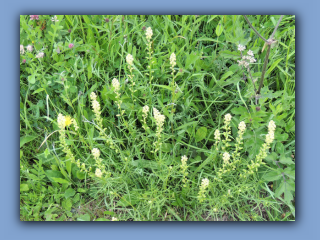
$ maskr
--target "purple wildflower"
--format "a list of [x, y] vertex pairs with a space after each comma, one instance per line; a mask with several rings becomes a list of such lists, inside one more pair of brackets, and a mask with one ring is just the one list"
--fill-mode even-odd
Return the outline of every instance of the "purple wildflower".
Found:
[[39, 15], [30, 15], [30, 20], [35, 20], [33, 19], [39, 20]]

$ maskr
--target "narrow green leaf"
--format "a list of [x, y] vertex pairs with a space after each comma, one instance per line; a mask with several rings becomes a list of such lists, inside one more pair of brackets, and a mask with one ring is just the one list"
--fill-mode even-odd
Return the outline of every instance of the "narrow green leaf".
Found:
[[25, 144], [37, 138], [38, 136], [27, 135], [27, 136], [20, 137], [20, 148]]

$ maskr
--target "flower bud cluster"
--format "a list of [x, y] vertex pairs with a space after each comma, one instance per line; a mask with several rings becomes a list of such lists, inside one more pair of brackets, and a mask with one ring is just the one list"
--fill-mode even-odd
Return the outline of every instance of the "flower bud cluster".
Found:
[[126, 60], [128, 64], [128, 66], [130, 73], [128, 76], [131, 82], [130, 90], [131, 92], [132, 100], [135, 101], [134, 96], [133, 97], [134, 92], [135, 92], [137, 91], [132, 88], [135, 86], [134, 78], [133, 80], [134, 74], [132, 73], [133, 69], [133, 56], [130, 54], [129, 53], [126, 57]]
[[200, 203], [204, 201], [205, 199], [205, 195], [207, 187], [208, 189], [209, 184], [209, 180], [206, 178], [204, 178], [204, 180], [203, 178], [200, 186], [198, 195], [198, 199]]
[[149, 110], [149, 106], [145, 105], [147, 106], [144, 106], [142, 110], [143, 114], [142, 113], [143, 119], [143, 123], [144, 123], [143, 127], [145, 130], [149, 128], [147, 125], [146, 120], [146, 119], [148, 115]]
[[100, 157], [100, 150], [97, 148], [93, 148], [92, 150], [92, 154], [95, 160], [95, 164], [96, 168], [95, 173], [94, 175], [99, 178], [102, 178], [104, 174], [105, 175], [105, 179], [106, 178], [110, 177], [111, 173], [106, 171], [105, 169], [105, 165], [102, 164], [102, 159]]
[[229, 141], [232, 141], [229, 139], [229, 135], [231, 135], [231, 130], [230, 125], [229, 127], [232, 118], [231, 113], [230, 115], [229, 113], [225, 115], [224, 121], [224, 125], [223, 127], [225, 131], [223, 134], [225, 138], [226, 139], [222, 140], [223, 145], [222, 146], [222, 150], [224, 151], [228, 148], [229, 144], [230, 146]]
[[37, 58], [43, 58], [44, 57], [44, 53], [42, 52], [41, 52], [37, 54], [36, 57]]
[[29, 45], [26, 47], [27, 51], [32, 52], [33, 50], [33, 46], [31, 45]]
[[[242, 56], [241, 60], [239, 60], [237, 61], [239, 66], [244, 66], [249, 72], [249, 67], [250, 63], [254, 63], [256, 62], [256, 58], [255, 60], [254, 55], [252, 51], [250, 49], [247, 53], [247, 55]], [[245, 46], [243, 46], [239, 44], [238, 49], [238, 50], [242, 52], [243, 51], [245, 50]]]
[[152, 27], [148, 27], [146, 31], [147, 46], [146, 50], [147, 48], [148, 53], [148, 57], [145, 57], [148, 59], [149, 63], [147, 68], [149, 69], [149, 73], [146, 73], [146, 75], [149, 75], [149, 84], [151, 84], [153, 77], [152, 73], [155, 71], [152, 71], [151, 67], [153, 62], [152, 59], [152, 53], [153, 55], [152, 46], [151, 48], [152, 43], [151, 39], [153, 34], [153, 32], [151, 28]]
[[57, 121], [59, 129], [60, 127], [59, 133], [59, 137], [60, 145], [62, 146], [62, 150], [66, 155], [66, 159], [72, 161], [70, 162], [75, 163], [75, 158], [73, 154], [69, 148], [66, 142], [65, 127], [71, 125], [73, 122], [73, 118], [72, 120], [70, 116], [65, 117], [60, 112], [58, 115]]
[[112, 81], [112, 85], [114, 89], [115, 92], [118, 92], [120, 89], [120, 84], [118, 79], [114, 78]]
[[174, 52], [170, 55], [170, 64], [172, 68], [173, 70], [173, 68], [176, 64], [176, 56]]
[[134, 60], [132, 55], [130, 54], [129, 53], [126, 57], [127, 64], [128, 63], [131, 67], [133, 64], [133, 60]]
[[243, 135], [246, 129], [246, 125], [244, 121], [241, 121], [238, 126], [238, 137], [236, 139], [235, 150], [232, 154], [232, 156], [234, 160], [234, 161], [239, 160], [240, 156], [240, 152], [239, 152], [242, 148], [241, 146], [243, 138]]
[[146, 38], [149, 42], [151, 40], [153, 33], [152, 29], [150, 28], [152, 27], [148, 27], [146, 30]]
[[124, 115], [122, 114], [126, 111], [125, 110], [121, 110], [122, 99], [121, 101], [120, 97], [121, 95], [119, 91], [120, 89], [120, 83], [118, 79], [114, 78], [112, 81], [112, 85], [114, 89], [114, 91], [116, 94], [116, 99], [115, 103], [117, 104], [119, 112], [121, 113], [117, 115], [118, 117]]
[[240, 44], [238, 46], [238, 50], [242, 52], [243, 51], [247, 48], [246, 47]]
[[226, 151], [223, 155], [223, 160], [225, 165], [229, 163], [230, 158], [230, 154], [227, 152]]
[[215, 143], [215, 147], [217, 151], [218, 149], [218, 145], [221, 139], [220, 134], [220, 132], [217, 128], [214, 133], [214, 139], [216, 140]]
[[99, 126], [102, 130], [103, 128], [101, 114], [101, 108], [99, 102], [97, 100], [97, 96], [93, 91], [90, 95], [90, 97], [92, 101], [92, 105], [94, 114], [95, 114], [95, 118], [97, 122], [98, 128]]
[[183, 173], [183, 177], [182, 181], [184, 185], [182, 186], [185, 187], [187, 186], [187, 178], [188, 174], [187, 167], [188, 169], [187, 162], [188, 159], [185, 155], [181, 157], [181, 166], [180, 164], [181, 171], [182, 175]]
[[25, 53], [24, 46], [22, 45], [20, 45], [20, 54], [24, 55], [23, 54]]
[[254, 173], [261, 165], [266, 164], [262, 161], [267, 157], [268, 153], [269, 148], [270, 150], [270, 146], [274, 139], [274, 134], [276, 127], [275, 121], [271, 120], [268, 125], [268, 135], [267, 133], [265, 142], [261, 147], [255, 161], [251, 160], [251, 164], [249, 165], [248, 166], [248, 171], [246, 170], [244, 170], [244, 174], [241, 174], [242, 177], [244, 177]]
[[160, 148], [159, 147], [161, 144], [160, 139], [161, 141], [161, 132], [163, 131], [163, 127], [165, 119], [165, 116], [161, 114], [160, 113], [156, 108], [153, 108], [153, 112], [154, 118], [156, 122], [156, 135], [158, 139], [156, 143], [155, 141], [156, 148], [155, 152], [156, 151]]

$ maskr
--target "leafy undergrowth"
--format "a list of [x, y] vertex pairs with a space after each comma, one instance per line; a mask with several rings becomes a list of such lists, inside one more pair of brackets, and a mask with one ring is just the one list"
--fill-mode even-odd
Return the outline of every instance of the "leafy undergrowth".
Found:
[[[243, 16], [210, 15], [170, 16], [112, 16], [33, 15], [20, 17], [20, 221], [290, 221], [295, 220], [295, 16], [248, 16], [248, 20], [265, 39], [271, 36], [278, 22], [280, 23], [270, 47], [251, 29]], [[263, 66], [267, 57], [268, 61], [264, 72]]]

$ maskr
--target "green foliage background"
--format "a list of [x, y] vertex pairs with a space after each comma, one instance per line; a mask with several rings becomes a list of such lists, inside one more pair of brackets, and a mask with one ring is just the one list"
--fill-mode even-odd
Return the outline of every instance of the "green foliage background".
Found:
[[[239, 43], [254, 52], [257, 61], [252, 67], [252, 76], [259, 81], [266, 52], [263, 41], [256, 36], [242, 16], [217, 15], [183, 16], [179, 15], [89, 16], [57, 16], [58, 22], [51, 21], [52, 16], [41, 15], [38, 20], [31, 21], [29, 16], [20, 16], [20, 44], [34, 46], [34, 51], [20, 55], [20, 220], [79, 220], [110, 220], [113, 216], [121, 220], [188, 221], [231, 220], [278, 221], [295, 220], [294, 186], [295, 173], [295, 16], [285, 15], [275, 35], [277, 42], [271, 51], [261, 96], [256, 104], [251, 80], [243, 78], [244, 71], [236, 64], [241, 54], [236, 50]], [[267, 122], [273, 119], [277, 125], [274, 142], [265, 163], [253, 177], [243, 182], [230, 176], [222, 183], [215, 183], [215, 168], [211, 162], [213, 157], [214, 131], [223, 127], [223, 118], [226, 113], [232, 113], [232, 135], [236, 138], [238, 122], [244, 121], [248, 126], [244, 136], [241, 171], [256, 156], [265, 138]], [[56, 120], [59, 113], [71, 116], [76, 119], [80, 128], [79, 134], [68, 132], [68, 144], [78, 159], [92, 165], [91, 149], [95, 147], [99, 148], [112, 176], [110, 181], [100, 181], [87, 178], [74, 164], [69, 172], [66, 167], [64, 155], [60, 148], [58, 134], [52, 132], [58, 129]], [[160, 162], [155, 161], [151, 151], [154, 134], [154, 120], [149, 120], [151, 131], [146, 134], [142, 127], [142, 107], [147, 104], [157, 108], [166, 116]], [[97, 93], [104, 119], [103, 125], [123, 150], [121, 157], [110, 150], [95, 128], [83, 120], [93, 121], [94, 117], [89, 96], [92, 91]], [[248, 18], [262, 36], [270, 36], [280, 16], [274, 15], [253, 15]], [[118, 112], [111, 83], [112, 78], [120, 79], [123, 105], [130, 128], [126, 129], [116, 116]], [[172, 100], [171, 75], [169, 57], [173, 51], [176, 55], [177, 61], [175, 82], [180, 87], [175, 97], [176, 105], [173, 110], [170, 104]], [[152, 85], [148, 84], [149, 76], [145, 31], [149, 26], [153, 31]], [[190, 183], [188, 189], [181, 188], [179, 165], [182, 154], [188, 156], [189, 175]], [[133, 54], [136, 91], [132, 97], [126, 80], [129, 74], [125, 60], [127, 54]], [[200, 204], [197, 200], [200, 182], [206, 176], [211, 182], [206, 201]], [[43, 59], [34, 58], [39, 51], [46, 53]], [[173, 166], [172, 173], [168, 173], [168, 166]], [[227, 194], [229, 189], [234, 193], [231, 197]], [[67, 46], [71, 43], [75, 46], [71, 49]]]

